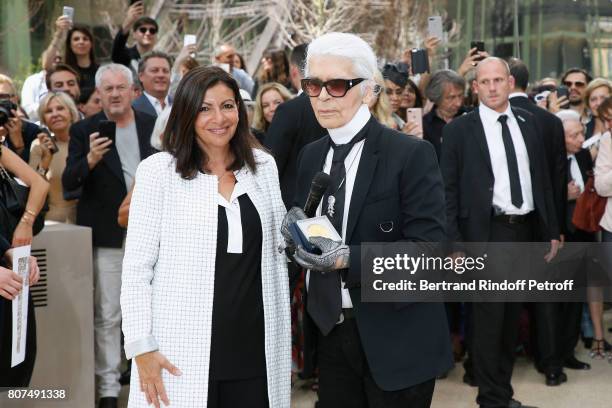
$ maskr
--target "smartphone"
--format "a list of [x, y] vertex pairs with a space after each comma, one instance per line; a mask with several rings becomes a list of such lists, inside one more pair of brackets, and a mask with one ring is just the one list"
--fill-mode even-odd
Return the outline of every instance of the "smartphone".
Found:
[[106, 137], [112, 140], [113, 144], [115, 143], [116, 125], [115, 121], [103, 120], [99, 122], [99, 137]]
[[443, 40], [443, 32], [442, 17], [440, 16], [432, 16], [428, 17], [428, 35], [431, 37], [435, 37], [441, 40]]
[[65, 6], [63, 8], [62, 15], [68, 16], [67, 17], [71, 20], [69, 21], [74, 22], [74, 9], [73, 7]]
[[225, 72], [230, 73], [230, 64], [226, 63], [214, 63], [211, 65], [219, 67], [225, 71]]
[[[556, 87], [557, 98], [562, 98], [560, 97], [564, 96], [569, 99], [569, 90], [567, 86], [563, 85]], [[559, 106], [564, 109], [570, 108], [569, 107], [569, 100], [562, 106]]]
[[46, 134], [47, 134], [51, 141], [53, 145], [53, 146], [50, 150], [51, 154], [54, 154], [58, 152], [59, 150], [58, 146], [57, 145], [54, 134], [51, 133], [49, 129], [45, 127], [46, 128], [41, 128], [41, 131]]
[[407, 122], [412, 123], [416, 123], [418, 126], [417, 130], [416, 130], [414, 135], [422, 138], [423, 136], [422, 112], [422, 108], [409, 108], [406, 110]]
[[196, 44], [196, 39], [197, 41], [196, 35], [186, 34], [184, 37], [184, 44], [182, 45], [186, 46], [194, 44]]
[[485, 50], [485, 45], [483, 41], [472, 41], [469, 49], [476, 48], [477, 53], [478, 52], [484, 52]]
[[411, 49], [411, 60], [412, 74], [414, 75], [429, 72], [429, 65], [428, 54], [426, 49]]

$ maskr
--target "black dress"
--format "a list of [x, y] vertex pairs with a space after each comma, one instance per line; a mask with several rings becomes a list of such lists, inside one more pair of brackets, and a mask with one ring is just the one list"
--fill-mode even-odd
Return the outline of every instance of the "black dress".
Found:
[[[5, 387], [11, 388], [22, 387], [26, 387], [29, 385], [33, 370], [36, 356], [36, 328], [34, 310], [31, 294], [29, 297], [27, 330], [26, 339], [26, 347], [25, 360], [11, 369], [12, 329], [12, 302], [0, 296], [0, 388]], [[9, 249], [9, 243], [4, 237], [0, 236], [0, 259], [4, 256], [5, 252]], [[11, 267], [0, 262], [0, 266]]]
[[261, 276], [262, 227], [258, 212], [247, 195], [243, 194], [238, 198], [242, 228], [242, 253], [228, 253], [228, 221], [225, 207], [219, 206], [214, 298], [213, 303], [211, 348], [209, 372], [209, 388], [208, 407], [228, 407], [241, 405], [252, 407], [268, 406], [266, 375], [264, 317]]

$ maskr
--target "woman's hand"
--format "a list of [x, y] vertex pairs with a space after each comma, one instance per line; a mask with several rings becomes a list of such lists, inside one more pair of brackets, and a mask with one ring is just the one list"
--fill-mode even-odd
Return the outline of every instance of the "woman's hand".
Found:
[[30, 245], [32, 242], [33, 233], [32, 228], [32, 224], [35, 220], [30, 215], [31, 223], [27, 223], [22, 221], [20, 221], [15, 230], [13, 236], [12, 247], [18, 247], [26, 245]]
[[404, 126], [401, 130], [404, 133], [422, 138], [423, 136], [422, 132], [419, 128], [419, 124], [414, 122], [406, 122]]
[[69, 17], [65, 15], [61, 15], [56, 19], [55, 26], [56, 32], [59, 34], [63, 34], [68, 32], [72, 26], [72, 22], [70, 18]]
[[0, 267], [0, 296], [8, 300], [12, 300], [21, 292], [22, 286], [22, 280], [20, 276], [15, 273], [10, 269]]
[[40, 277], [40, 272], [36, 257], [30, 255], [29, 260], [29, 285], [35, 285], [38, 281]]
[[49, 135], [41, 131], [37, 136], [41, 150], [42, 155], [40, 164], [39, 166], [44, 169], [48, 171], [53, 155], [52, 151], [54, 148], [53, 143]]
[[148, 405], [153, 404], [156, 408], [160, 408], [159, 399], [167, 406], [170, 404], [162, 379], [161, 370], [165, 369], [173, 375], [178, 376], [182, 375], [181, 371], [167, 360], [159, 351], [154, 351], [139, 355], [134, 358], [137, 366], [140, 380], [140, 389], [145, 394]]

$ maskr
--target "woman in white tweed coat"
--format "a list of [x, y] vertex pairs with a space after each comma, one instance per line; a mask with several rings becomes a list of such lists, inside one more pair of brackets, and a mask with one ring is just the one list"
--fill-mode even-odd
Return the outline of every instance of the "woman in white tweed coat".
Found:
[[[132, 369], [129, 407], [148, 407], [150, 401], [157, 407], [161, 401], [174, 407], [264, 406], [286, 408], [290, 406], [290, 321], [288, 283], [285, 259], [276, 249], [282, 242], [280, 227], [285, 213], [274, 159], [260, 149], [248, 130], [246, 111], [235, 81], [220, 68], [209, 67], [193, 69], [179, 84], [163, 142], [165, 151], [143, 161], [138, 168], [131, 206], [122, 277], [121, 303], [126, 356], [135, 359], [137, 369]], [[257, 383], [241, 373], [243, 361], [234, 362], [241, 367], [228, 375], [240, 381], [215, 381], [228, 378], [210, 372], [211, 363], [217, 359], [214, 349], [223, 349], [230, 362], [243, 351], [230, 345], [238, 342], [248, 349], [254, 344], [261, 344], [261, 349], [249, 354], [261, 355], [263, 374]], [[263, 305], [242, 310], [252, 326], [253, 310], [261, 310], [261, 336], [254, 330], [246, 335], [236, 326], [237, 339], [228, 334], [228, 316], [241, 318], [231, 309], [237, 304], [257, 304]], [[244, 292], [244, 287], [218, 287], [244, 272], [248, 273], [255, 291], [251, 290], [249, 303], [242, 298], [232, 298], [228, 305], [226, 297]], [[212, 327], [224, 326], [226, 339], [219, 346], [219, 330]], [[217, 245], [220, 236], [226, 236], [222, 245]], [[244, 361], [245, 370], [254, 363]]]

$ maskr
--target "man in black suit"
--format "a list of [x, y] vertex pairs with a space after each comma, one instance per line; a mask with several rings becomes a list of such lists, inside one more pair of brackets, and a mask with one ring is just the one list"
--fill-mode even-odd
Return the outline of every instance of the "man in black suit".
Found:
[[542, 140], [545, 150], [554, 198], [557, 220], [561, 234], [565, 234], [566, 226], [565, 218], [566, 210], [567, 183], [566, 179], [567, 167], [567, 158], [563, 126], [560, 119], [546, 110], [539, 107], [528, 98], [526, 91], [529, 81], [529, 74], [527, 66], [520, 59], [512, 58], [509, 62], [510, 71], [515, 81], [515, 86], [509, 97], [511, 106], [523, 109], [533, 114], [539, 127], [539, 135]]
[[[283, 201], [288, 209], [290, 208], [295, 192], [297, 177], [297, 157], [304, 146], [324, 136], [326, 132], [317, 121], [307, 96], [301, 92], [299, 96], [278, 106], [274, 117], [266, 134], [265, 145], [270, 150], [276, 161], [278, 169]], [[307, 44], [302, 44], [295, 47], [290, 58], [290, 69], [292, 77], [292, 83], [301, 90], [300, 84], [302, 68], [304, 64]]]
[[[132, 186], [136, 169], [140, 161], [153, 153], [150, 140], [155, 118], [131, 109], [132, 75], [128, 68], [119, 64], [110, 64], [100, 68], [96, 75], [97, 88], [100, 95], [103, 111], [89, 118], [74, 124], [70, 130], [69, 152], [62, 182], [65, 190], [75, 191], [81, 187], [82, 191], [77, 208], [77, 224], [92, 228], [94, 255], [94, 280], [95, 286], [94, 317], [95, 339], [95, 369], [98, 385], [97, 393], [101, 397], [99, 407], [116, 407], [120, 388], [119, 382], [121, 357], [120, 330], [121, 315], [119, 301], [121, 282], [121, 270], [125, 232], [117, 223], [118, 209], [128, 190]], [[102, 120], [113, 120], [116, 124], [116, 132], [114, 140], [99, 135], [99, 125]]]
[[434, 149], [429, 143], [382, 126], [370, 113], [367, 104], [375, 85], [376, 59], [369, 45], [355, 35], [333, 32], [315, 39], [308, 49], [307, 78], [303, 80], [303, 91], [308, 95], [317, 119], [329, 135], [305, 146], [299, 157], [296, 199], [284, 222], [283, 233], [289, 246], [295, 245], [286, 229], [291, 220], [305, 217], [300, 209], [306, 203], [311, 181], [317, 172], [324, 171], [330, 174], [331, 182], [318, 212], [327, 215], [343, 241], [315, 238], [312, 242], [322, 250], [321, 256], [312, 254], [297, 246], [294, 259], [309, 271], [306, 302], [308, 313], [316, 324], [318, 336], [319, 408], [396, 407], [426, 408], [430, 406], [436, 377], [451, 368], [452, 362], [449, 334], [443, 305], [439, 303], [367, 303], [361, 302], [361, 243], [395, 241], [441, 242], [445, 223], [443, 187]]
[[156, 118], [162, 111], [165, 108], [171, 104], [168, 94], [170, 84], [172, 60], [168, 55], [162, 52], [153, 51], [143, 56], [138, 66], [138, 77], [143, 87], [143, 92], [141, 96], [132, 102], [133, 109], [143, 112]]
[[[545, 374], [546, 385], [555, 386], [567, 381], [567, 375], [563, 372], [563, 368], [578, 369], [590, 369], [590, 365], [577, 359], [574, 352], [579, 336], [582, 317], [583, 302], [545, 302], [536, 304], [536, 328], [538, 352], [536, 363], [538, 370]], [[577, 229], [572, 223], [572, 217], [576, 204], [576, 200], [584, 191], [589, 172], [593, 170], [593, 163], [590, 153], [587, 149], [582, 149], [582, 144], [585, 139], [585, 128], [581, 121], [580, 115], [573, 110], [563, 110], [557, 113], [557, 117], [561, 120], [564, 131], [565, 149], [567, 151], [566, 162], [567, 175], [563, 178], [567, 181], [565, 200], [567, 204], [563, 217], [567, 227], [565, 237], [565, 242], [595, 242], [595, 234]], [[581, 262], [575, 263], [568, 262], [562, 265], [566, 269], [571, 268], [577, 273], [582, 273], [585, 265]]]
[[[488, 57], [477, 65], [475, 86], [480, 102], [479, 108], [452, 121], [444, 127], [441, 166], [445, 184], [447, 213], [447, 238], [453, 242], [529, 242], [539, 240], [551, 242], [551, 250], [546, 256], [547, 261], [555, 257], [559, 244], [559, 232], [544, 150], [534, 117], [526, 111], [510, 107], [508, 97], [515, 84], [507, 63], [499, 58]], [[513, 399], [511, 380], [521, 303], [474, 303], [472, 309], [471, 336], [471, 352], [476, 380], [479, 389], [477, 402], [482, 408], [521, 407], [521, 403]]]

